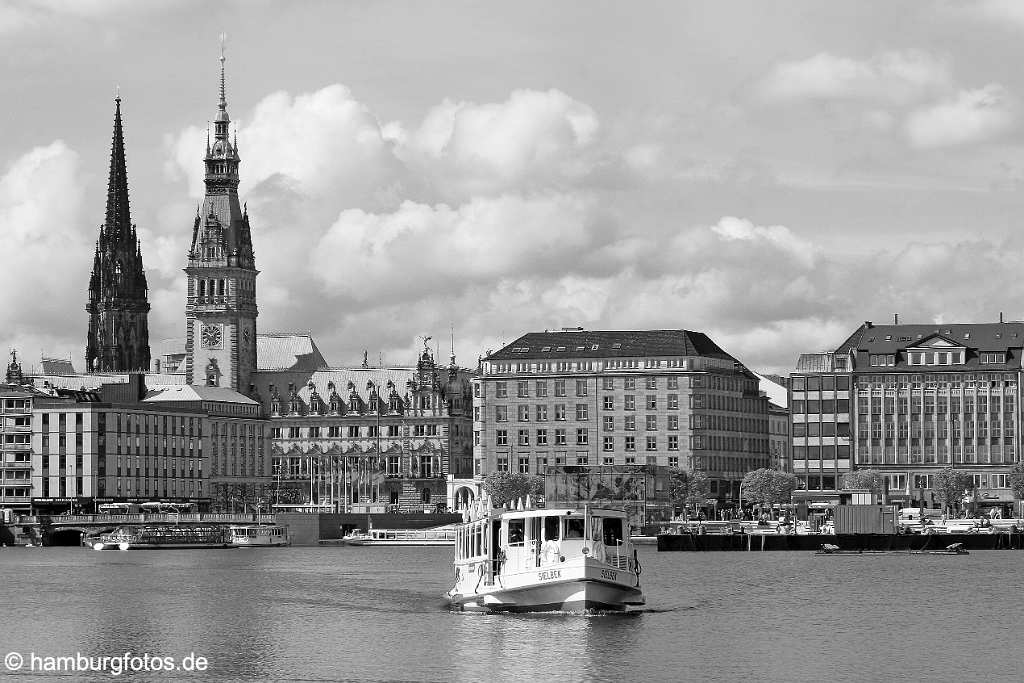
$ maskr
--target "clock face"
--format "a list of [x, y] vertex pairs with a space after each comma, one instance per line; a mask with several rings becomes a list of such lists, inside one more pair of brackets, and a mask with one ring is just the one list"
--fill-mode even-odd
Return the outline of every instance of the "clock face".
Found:
[[204, 348], [220, 348], [222, 341], [222, 331], [220, 325], [206, 325], [204, 324], [202, 328], [202, 344]]

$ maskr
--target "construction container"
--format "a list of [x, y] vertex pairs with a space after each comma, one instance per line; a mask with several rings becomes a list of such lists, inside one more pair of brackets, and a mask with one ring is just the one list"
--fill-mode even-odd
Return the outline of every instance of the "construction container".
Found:
[[895, 534], [897, 527], [897, 505], [838, 505], [833, 509], [835, 530], [835, 534]]

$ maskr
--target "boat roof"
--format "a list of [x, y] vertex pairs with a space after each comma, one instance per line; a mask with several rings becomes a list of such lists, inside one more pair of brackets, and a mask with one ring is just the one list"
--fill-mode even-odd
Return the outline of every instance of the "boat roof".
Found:
[[526, 518], [554, 516], [582, 517], [588, 514], [592, 516], [626, 518], [626, 514], [623, 510], [610, 508], [590, 507], [592, 508], [532, 508], [521, 510], [494, 510], [491, 516], [505, 518]]

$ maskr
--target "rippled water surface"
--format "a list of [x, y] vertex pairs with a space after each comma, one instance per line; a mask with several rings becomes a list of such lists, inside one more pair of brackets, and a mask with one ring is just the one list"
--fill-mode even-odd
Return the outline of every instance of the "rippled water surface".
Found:
[[50, 655], [148, 653], [180, 658], [192, 651], [211, 660], [207, 674], [148, 674], [144, 680], [213, 679], [481, 681], [486, 680], [616, 681], [655, 680], [756, 681], [883, 680], [1019, 680], [1024, 677], [1024, 653], [1017, 638], [1024, 621], [1023, 551], [988, 551], [962, 557], [889, 555], [819, 556], [808, 553], [658, 553], [650, 547], [640, 549], [648, 610], [628, 615], [489, 615], [448, 613], [441, 598], [451, 581], [450, 548], [330, 548], [109, 552], [68, 548], [0, 549], [0, 656], [9, 651]]

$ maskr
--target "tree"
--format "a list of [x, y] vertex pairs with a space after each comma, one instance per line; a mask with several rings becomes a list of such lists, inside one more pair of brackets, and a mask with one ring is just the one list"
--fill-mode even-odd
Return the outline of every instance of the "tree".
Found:
[[1024, 499], [1024, 462], [1018, 462], [1011, 470], [1009, 476], [1009, 485], [1015, 496], [1019, 500]]
[[797, 476], [772, 469], [762, 468], [748, 473], [744, 478], [741, 484], [742, 498], [755, 503], [771, 504], [776, 503], [787, 503], [791, 500], [793, 491], [799, 486]]
[[957, 470], [952, 467], [946, 467], [934, 475], [932, 488], [936, 497], [943, 505], [943, 509], [948, 508], [950, 512], [954, 511], [955, 504], [960, 500], [964, 493], [974, 489], [973, 477], [965, 471]]
[[879, 471], [872, 469], [865, 469], [847, 473], [843, 475], [842, 484], [844, 489], [865, 489], [874, 492], [881, 492], [883, 487], [883, 482], [884, 476]]
[[705, 472], [699, 470], [691, 471], [674, 468], [669, 473], [669, 496], [674, 508], [682, 508], [685, 514], [689, 503], [705, 499], [710, 489], [710, 483]]
[[492, 505], [498, 507], [529, 495], [535, 499], [543, 494], [544, 488], [544, 477], [517, 472], [496, 471], [491, 473], [485, 477], [483, 484], [484, 491], [490, 496]]

